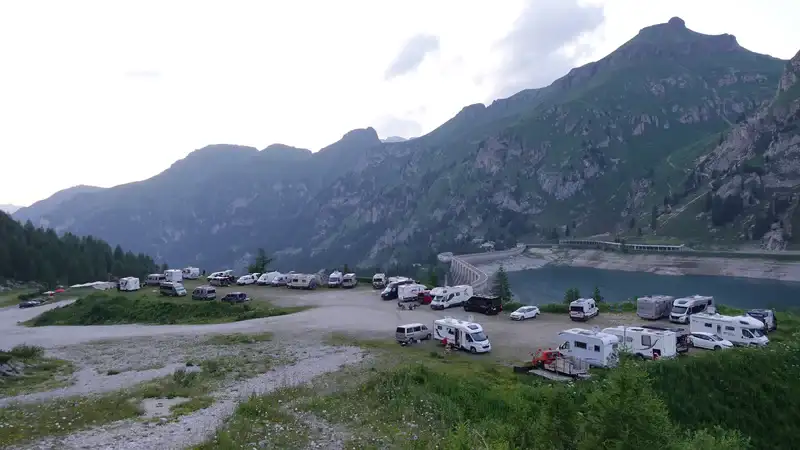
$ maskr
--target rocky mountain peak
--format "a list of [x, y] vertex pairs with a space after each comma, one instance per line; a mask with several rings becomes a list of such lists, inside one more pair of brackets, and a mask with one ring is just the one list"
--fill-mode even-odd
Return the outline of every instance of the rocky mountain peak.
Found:
[[351, 145], [366, 146], [376, 145], [381, 143], [381, 141], [376, 130], [370, 127], [352, 130], [346, 133], [339, 142]]
[[667, 23], [657, 24], [643, 28], [635, 37], [618, 50], [627, 53], [629, 57], [641, 58], [648, 55], [673, 57], [678, 55], [705, 54], [710, 52], [731, 51], [741, 49], [735, 37], [729, 34], [715, 35], [708, 35], [696, 32], [688, 28], [684, 20], [678, 17], [673, 17]]
[[800, 79], [800, 50], [787, 64], [783, 75], [779, 83], [778, 90], [779, 94], [785, 92], [794, 87], [797, 86]]

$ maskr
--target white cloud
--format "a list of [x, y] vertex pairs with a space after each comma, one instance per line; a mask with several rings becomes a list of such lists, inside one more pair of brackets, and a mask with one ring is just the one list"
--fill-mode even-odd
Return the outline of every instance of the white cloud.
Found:
[[419, 66], [430, 53], [436, 52], [439, 48], [439, 37], [427, 34], [418, 34], [408, 40], [398, 54], [386, 71], [385, 78], [388, 80], [406, 74], [418, 68]]

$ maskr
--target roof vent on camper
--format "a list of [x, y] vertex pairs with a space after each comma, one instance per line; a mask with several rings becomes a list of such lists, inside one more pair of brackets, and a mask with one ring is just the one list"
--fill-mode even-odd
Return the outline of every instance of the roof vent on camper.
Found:
[[706, 310], [709, 314], [715, 314], [717, 313], [716, 308], [715, 306], [711, 305], [707, 307]]
[[600, 330], [599, 326], [596, 325], [592, 327], [591, 331], [595, 334], [599, 333], [600, 331]]
[[470, 324], [469, 326], [468, 324], [468, 328], [472, 329], [473, 330], [477, 330], [479, 327], [478, 326], [474, 324]]

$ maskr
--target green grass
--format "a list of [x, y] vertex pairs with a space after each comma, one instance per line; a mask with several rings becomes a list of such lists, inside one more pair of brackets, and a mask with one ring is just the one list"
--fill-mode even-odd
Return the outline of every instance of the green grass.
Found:
[[271, 341], [274, 335], [268, 331], [263, 333], [253, 334], [243, 334], [239, 333], [235, 334], [221, 334], [212, 336], [205, 341], [205, 344], [210, 345], [235, 345], [248, 344]]
[[189, 299], [172, 299], [158, 296], [140, 295], [117, 295], [102, 293], [95, 293], [79, 299], [72, 304], [47, 311], [25, 323], [31, 326], [66, 325], [131, 324], [200, 324], [223, 323], [290, 314], [304, 310], [309, 307], [277, 307], [262, 301], [245, 304], [232, 304], [216, 301], [193, 301]]
[[44, 351], [41, 347], [23, 345], [19, 345], [6, 352], [0, 350], [0, 363], [20, 364], [23, 368], [21, 375], [0, 377], [0, 397], [8, 397], [28, 393], [50, 390], [67, 385], [70, 381], [70, 375], [74, 372], [75, 368], [71, 362], [59, 359], [43, 357]]
[[34, 293], [38, 291], [31, 289], [12, 289], [12, 290], [0, 292], [0, 307], [13, 306], [20, 303], [19, 296]]
[[190, 414], [197, 411], [207, 408], [214, 403], [213, 397], [205, 396], [191, 398], [189, 401], [175, 405], [170, 408], [173, 417], [177, 417]]

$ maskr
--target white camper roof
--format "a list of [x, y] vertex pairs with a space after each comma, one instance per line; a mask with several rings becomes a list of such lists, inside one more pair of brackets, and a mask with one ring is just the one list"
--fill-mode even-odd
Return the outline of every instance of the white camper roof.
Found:
[[482, 325], [476, 323], [465, 321], [459, 320], [451, 317], [447, 317], [443, 319], [438, 319], [434, 321], [434, 325], [439, 325], [458, 328], [462, 329], [471, 333], [483, 331]]
[[586, 338], [594, 338], [600, 340], [604, 344], [610, 345], [619, 342], [618, 337], [614, 335], [600, 331], [594, 332], [596, 331], [580, 328], [574, 328], [568, 329], [557, 334], [562, 337], [571, 336], [576, 336]]
[[348, 273], [344, 275], [344, 278], [355, 278], [356, 276], [356, 274], [354, 273]]
[[373, 275], [373, 279], [381, 278], [385, 278], [385, 274], [383, 273], [377, 273]]
[[679, 298], [674, 300], [674, 306], [686, 306], [687, 304], [704, 303], [708, 303], [709, 299], [713, 301], [713, 297], [709, 296], [694, 295], [686, 297]]
[[743, 315], [741, 316], [728, 316], [716, 313], [707, 313], [697, 313], [690, 316], [691, 319], [698, 320], [706, 320], [724, 323], [743, 325], [750, 327], [760, 328], [764, 327], [764, 323], [750, 316]]
[[621, 325], [618, 326], [603, 328], [602, 332], [604, 333], [613, 334], [617, 335], [617, 333], [621, 334], [632, 333], [637, 333], [646, 335], [659, 336], [667, 336], [676, 335], [676, 333], [672, 331], [668, 330], [660, 330], [641, 327], [633, 326], [628, 327]]
[[570, 303], [570, 306], [576, 305], [574, 306], [584, 305], [588, 303], [589, 301], [593, 301], [593, 299], [591, 298], [580, 298], [576, 300], [575, 300]]
[[648, 303], [653, 303], [670, 302], [670, 305], [674, 301], [674, 297], [665, 295], [656, 295], [652, 296], [647, 296], [639, 297], [638, 300], [639, 302]]

